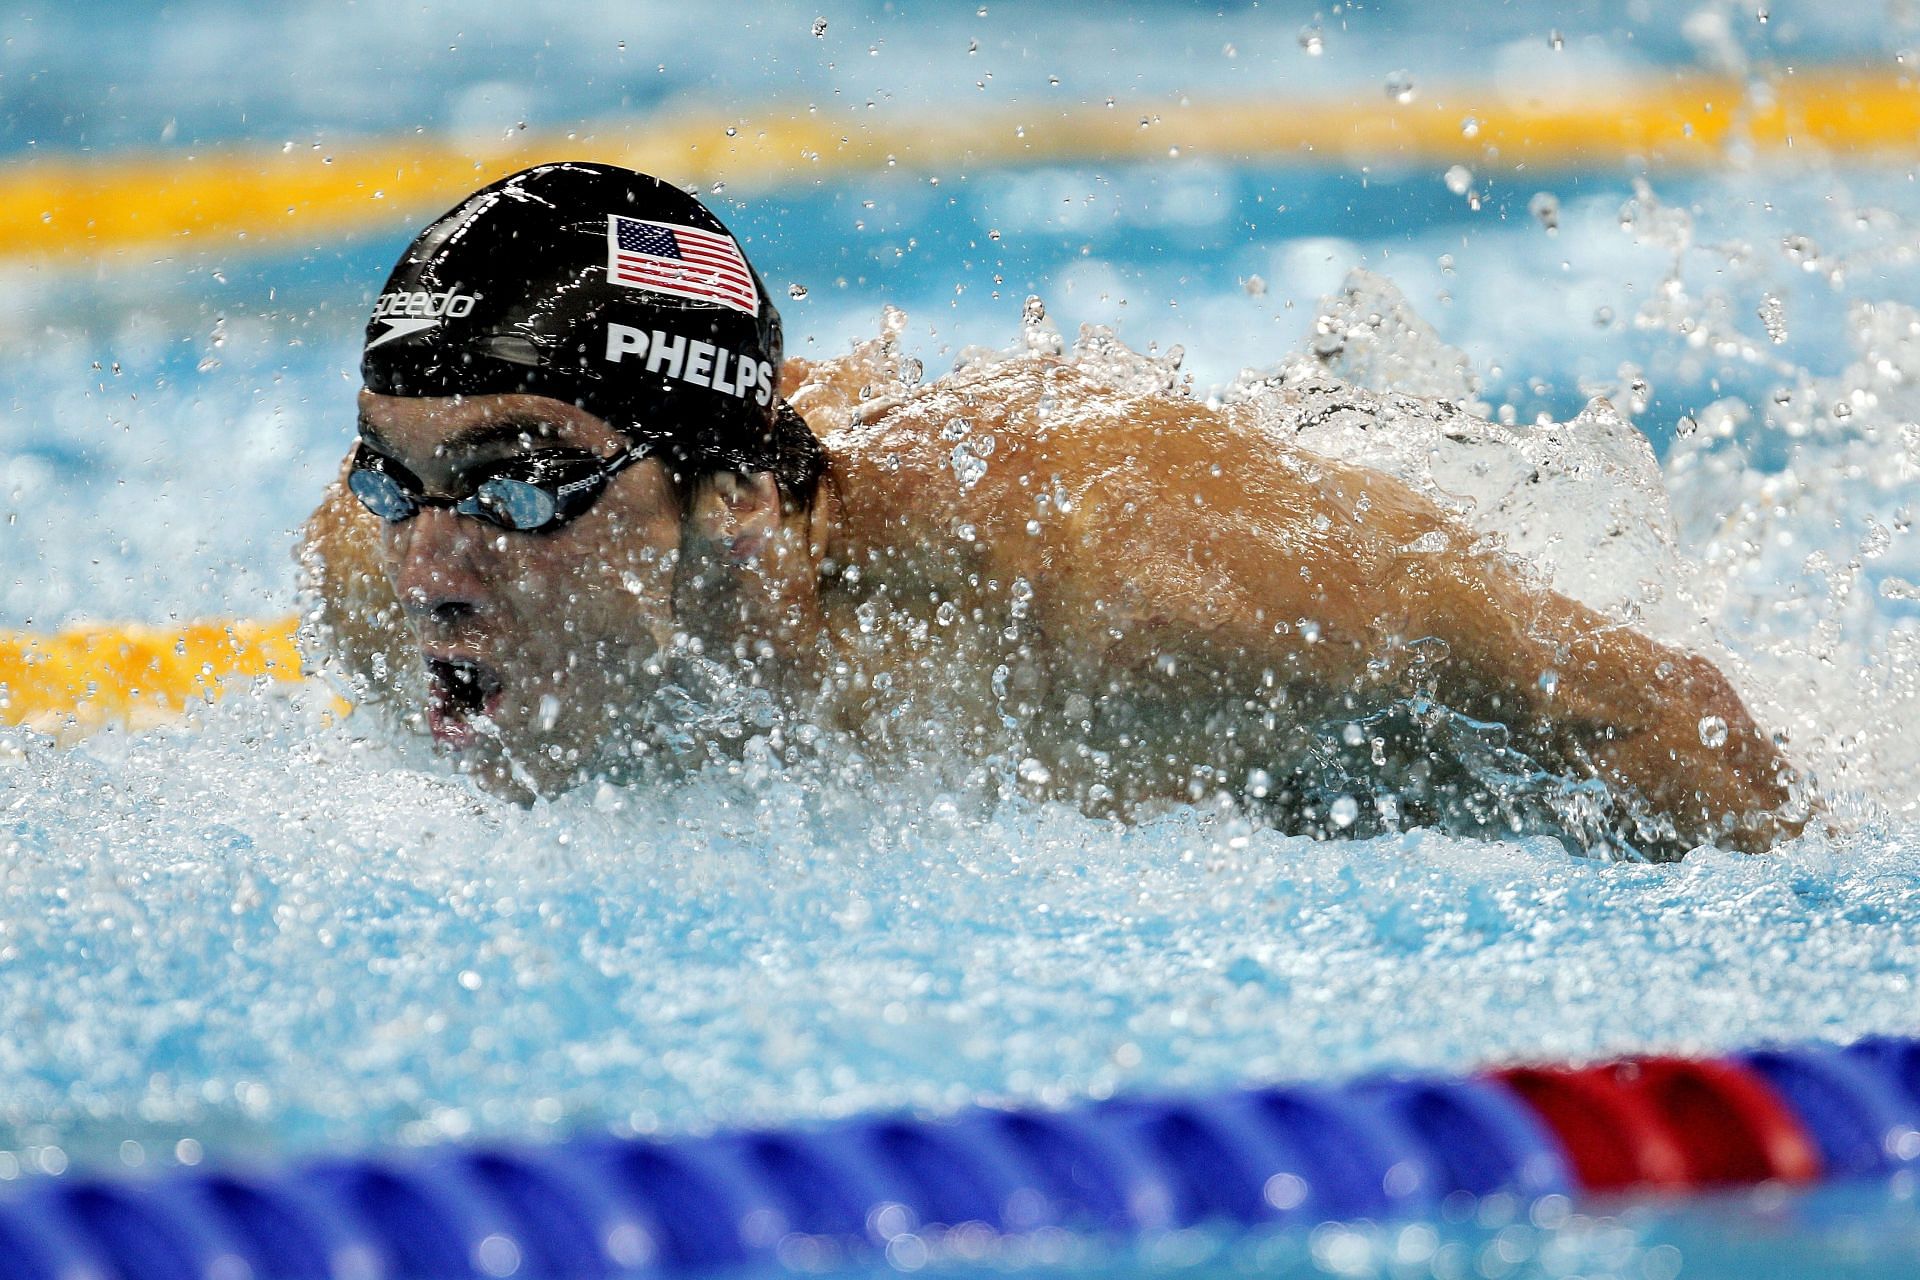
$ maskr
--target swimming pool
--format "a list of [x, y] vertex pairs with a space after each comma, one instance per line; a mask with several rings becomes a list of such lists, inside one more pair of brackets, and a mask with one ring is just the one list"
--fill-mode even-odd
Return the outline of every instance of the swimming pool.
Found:
[[[875, 334], [883, 301], [907, 310], [906, 346], [936, 374], [968, 344], [1012, 345], [1029, 292], [1065, 327], [1112, 323], [1136, 347], [1179, 345], [1203, 390], [1307, 347], [1316, 304], [1357, 264], [1390, 278], [1518, 422], [1574, 416], [1590, 390], [1614, 393], [1657, 447], [1678, 545], [1702, 568], [1691, 583], [1747, 694], [1819, 771], [1844, 825], [1757, 860], [1707, 851], [1665, 868], [1582, 860], [1548, 839], [1492, 842], [1425, 833], [1330, 845], [1245, 828], [1200, 808], [1130, 827], [930, 788], [882, 791], [743, 765], [665, 792], [589, 791], [523, 813], [481, 800], [424, 756], [328, 722], [324, 694], [273, 687], [226, 699], [178, 728], [102, 734], [71, 750], [0, 730], [0, 1151], [0, 1174], [591, 1130], [664, 1133], [1000, 1099], [1061, 1103], [1134, 1091], [1664, 1051], [1913, 1031], [1920, 960], [1920, 832], [1916, 832], [1917, 471], [1914, 205], [1905, 168], [1796, 159], [1713, 173], [1656, 173], [1643, 194], [1618, 172], [1447, 174], [1412, 164], [1371, 171], [1173, 156], [933, 173], [893, 168], [723, 193], [804, 354]], [[344, 448], [360, 315], [406, 231], [399, 226], [321, 245], [132, 250], [96, 264], [10, 264], [2, 624], [27, 629], [97, 618], [275, 617], [292, 607], [291, 534]], [[917, 25], [865, 9], [768, 17], [753, 91], [962, 106], [986, 73], [1095, 108], [1209, 85], [1254, 93], [1295, 72], [1330, 87], [1442, 74], [1408, 12], [1320, 19], [1327, 49], [1315, 59], [1297, 39], [1313, 16], [1143, 8], [1097, 53], [1073, 18], [1002, 7]], [[462, 40], [425, 15], [392, 36], [421, 60], [400, 110], [434, 127], [544, 109], [546, 124], [717, 92], [718, 50], [689, 36], [663, 81], [616, 70], [614, 18], [580, 19], [559, 40], [598, 75], [570, 98], [553, 53], [520, 101], [507, 103], [514, 19], [482, 9], [490, 71], [427, 53]], [[269, 65], [228, 96], [148, 83], [140, 61], [68, 68], [51, 37], [37, 56], [68, 86], [122, 85], [139, 107], [76, 110], [78, 138], [41, 97], [9, 118], [10, 146], [127, 144], [163, 133], [168, 102], [181, 149], [226, 136], [322, 137], [366, 124], [309, 71], [276, 96]], [[1855, 1248], [1866, 1266], [1913, 1235], [1908, 1200], [1846, 1189], [1805, 1201], [1637, 1211], [1542, 1238], [1618, 1246], [1637, 1268], [1665, 1242], [1692, 1259], [1785, 1214], [1800, 1226], [1777, 1251]], [[1892, 56], [1896, 35], [1826, 25], [1778, 4], [1765, 32], [1717, 9], [1752, 62]], [[1563, 55], [1706, 62], [1681, 16], [1652, 13], [1616, 29], [1576, 9], [1561, 22]], [[1491, 6], [1472, 12], [1457, 75], [1554, 54], [1547, 30]], [[1291, 1238], [1164, 1264], [1337, 1270], [1362, 1254]], [[163, 34], [204, 60], [253, 20], [208, 4]], [[356, 66], [352, 28], [310, 21], [320, 68]], [[1543, 190], [1559, 203], [1553, 235], [1530, 208]]]

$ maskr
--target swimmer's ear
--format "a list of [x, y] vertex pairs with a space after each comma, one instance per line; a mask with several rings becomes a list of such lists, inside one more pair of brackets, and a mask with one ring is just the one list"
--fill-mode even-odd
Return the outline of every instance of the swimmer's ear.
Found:
[[724, 549], [730, 559], [741, 564], [760, 557], [780, 528], [782, 503], [773, 472], [742, 474], [721, 471], [702, 478], [695, 490], [690, 517], [695, 535]]

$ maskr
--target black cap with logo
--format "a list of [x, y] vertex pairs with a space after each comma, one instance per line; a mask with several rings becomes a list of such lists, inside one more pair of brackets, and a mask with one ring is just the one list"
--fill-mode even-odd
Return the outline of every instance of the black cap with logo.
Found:
[[398, 397], [530, 393], [578, 404], [634, 439], [655, 444], [694, 469], [777, 470], [795, 442], [781, 439], [806, 428], [776, 394], [782, 351], [781, 322], [764, 286], [725, 226], [693, 196], [650, 176], [601, 163], [569, 162], [535, 166], [481, 189], [419, 233], [393, 271], [369, 320], [361, 368], [364, 385], [374, 392]]

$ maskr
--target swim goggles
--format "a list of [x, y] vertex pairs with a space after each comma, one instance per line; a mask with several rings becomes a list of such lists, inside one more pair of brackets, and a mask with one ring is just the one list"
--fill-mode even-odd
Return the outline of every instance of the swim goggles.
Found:
[[608, 459], [583, 449], [555, 448], [510, 458], [485, 468], [481, 478], [465, 497], [429, 498], [419, 480], [403, 466], [361, 443], [355, 447], [347, 486], [367, 510], [388, 524], [406, 521], [424, 508], [443, 508], [516, 532], [551, 532], [590, 510], [614, 475], [650, 453], [648, 446], [635, 446]]

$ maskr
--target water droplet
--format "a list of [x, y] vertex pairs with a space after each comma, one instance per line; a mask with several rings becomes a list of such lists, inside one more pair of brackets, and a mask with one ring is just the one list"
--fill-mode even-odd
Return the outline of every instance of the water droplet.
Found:
[[1549, 668], [1540, 675], [1537, 684], [1541, 691], [1549, 697], [1555, 696], [1560, 679], [1558, 672]]
[[1298, 42], [1301, 49], [1309, 56], [1318, 57], [1324, 53], [1324, 37], [1321, 25], [1316, 21], [1301, 27], [1298, 36]]
[[1461, 123], [1461, 130], [1463, 137], [1471, 139], [1479, 134], [1481, 127], [1481, 123], [1475, 116], [1466, 116]]
[[1690, 437], [1698, 428], [1698, 421], [1692, 415], [1683, 415], [1676, 421], [1675, 432], [1678, 437]]
[[726, 189], [726, 183], [722, 180], [717, 180], [710, 185], [710, 194], [718, 195], [723, 193]]
[[811, 29], [812, 35], [817, 38], [823, 38], [828, 28], [828, 21], [823, 15], [813, 21]]
[[1729, 735], [1728, 723], [1721, 717], [1710, 715], [1699, 719], [1698, 728], [1700, 742], [1710, 749], [1718, 749], [1726, 743]]
[[949, 464], [962, 490], [971, 490], [988, 472], [988, 463], [974, 449], [971, 443], [964, 440], [954, 446], [949, 455]]
[[1365, 744], [1367, 737], [1366, 731], [1359, 723], [1350, 722], [1342, 728], [1342, 741], [1349, 746], [1359, 746]]
[[1458, 196], [1465, 196], [1471, 188], [1473, 179], [1473, 171], [1463, 165], [1455, 164], [1447, 169], [1444, 175], [1445, 184], [1452, 193]]
[[1022, 781], [1034, 786], [1043, 786], [1051, 781], [1051, 772], [1038, 760], [1032, 757], [1023, 758], [1018, 767], [1018, 775]]
[[729, 137], [734, 137], [738, 135], [738, 130], [736, 126], [728, 126], [725, 130], [725, 135]]
[[951, 600], [941, 601], [941, 603], [936, 610], [936, 621], [943, 627], [950, 626], [958, 619], [959, 613], [957, 605]]
[[1241, 286], [1246, 294], [1251, 297], [1261, 297], [1266, 293], [1267, 285], [1263, 278], [1257, 274], [1253, 274], [1241, 280]]
[[1416, 85], [1410, 73], [1405, 68], [1389, 74], [1384, 85], [1387, 97], [1391, 100], [1404, 105], [1412, 102], [1416, 95]]
[[1770, 293], [1764, 296], [1758, 309], [1757, 314], [1770, 340], [1776, 345], [1785, 343], [1788, 336], [1784, 304], [1781, 298]]
[[1561, 51], [1564, 46], [1564, 35], [1558, 28], [1550, 30], [1548, 41], [1549, 47], [1556, 52]]
[[1529, 201], [1529, 211], [1549, 234], [1557, 234], [1559, 223], [1560, 205], [1556, 195], [1544, 191], [1535, 194]]
[[1758, 22], [1763, 25], [1767, 24], [1770, 20], [1770, 11], [1766, 6], [1761, 6], [1756, 8], [1756, 17]]
[[808, 296], [808, 290], [806, 286], [798, 283], [793, 283], [789, 285], [788, 292], [789, 297], [796, 300], [803, 299]]
[[1337, 827], [1344, 829], [1353, 825], [1359, 815], [1359, 805], [1356, 799], [1349, 795], [1342, 795], [1333, 801], [1329, 809], [1329, 817]]

